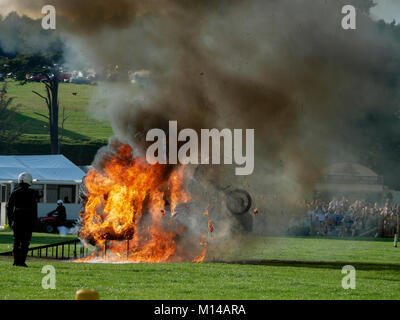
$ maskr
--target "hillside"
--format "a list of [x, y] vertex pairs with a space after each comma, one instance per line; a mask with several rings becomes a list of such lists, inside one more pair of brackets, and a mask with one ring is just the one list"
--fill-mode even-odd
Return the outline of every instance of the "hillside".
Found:
[[[90, 164], [98, 148], [106, 144], [109, 137], [113, 134], [109, 123], [104, 123], [95, 120], [85, 111], [91, 96], [96, 87], [92, 85], [81, 85], [66, 83], [60, 83], [59, 93], [60, 109], [60, 128], [62, 117], [62, 108], [65, 107], [65, 114], [69, 118], [65, 121], [64, 130], [64, 135], [61, 147], [61, 152], [78, 165]], [[47, 115], [47, 108], [43, 100], [32, 92], [33, 90], [45, 95], [45, 88], [43, 84], [34, 82], [21, 86], [19, 82], [8, 80], [7, 85], [8, 96], [14, 98], [13, 105], [21, 105], [18, 109], [18, 113], [14, 121], [15, 128], [23, 126], [23, 134], [17, 142], [9, 147], [12, 150], [0, 150], [0, 154], [46, 154], [50, 153], [49, 137], [47, 119], [36, 113]]]

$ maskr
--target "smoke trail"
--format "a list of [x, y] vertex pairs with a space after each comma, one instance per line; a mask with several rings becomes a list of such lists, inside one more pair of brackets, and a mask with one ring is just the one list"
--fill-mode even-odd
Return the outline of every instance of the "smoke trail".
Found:
[[[365, 111], [377, 110], [383, 103], [390, 108], [400, 99], [387, 76], [393, 74], [393, 56], [399, 53], [399, 49], [390, 36], [381, 33], [368, 15], [369, 1], [281, 0], [211, 1], [131, 1], [125, 0], [111, 1], [46, 1], [15, 0], [14, 5], [21, 12], [33, 12], [45, 4], [55, 5], [59, 19], [60, 31], [67, 33], [73, 50], [86, 57], [87, 61], [98, 69], [114, 69], [120, 82], [102, 84], [89, 109], [98, 115], [102, 114], [110, 120], [115, 133], [119, 138], [143, 149], [143, 135], [150, 128], [166, 128], [169, 120], [178, 120], [179, 128], [254, 128], [256, 133], [256, 172], [246, 180], [255, 193], [263, 194], [272, 187], [288, 201], [303, 196], [304, 192], [311, 190], [323, 167], [333, 159], [341, 159], [350, 151], [357, 157], [357, 147], [368, 143], [357, 125]], [[142, 69], [151, 70], [151, 85], [141, 92], [141, 96], [133, 98], [132, 87], [126, 83], [128, 72]], [[341, 28], [341, 6], [350, 3], [358, 4], [357, 30], [347, 32]]]

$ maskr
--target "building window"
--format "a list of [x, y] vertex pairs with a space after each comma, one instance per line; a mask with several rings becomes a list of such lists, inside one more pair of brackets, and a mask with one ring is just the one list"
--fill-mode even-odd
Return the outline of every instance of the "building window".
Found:
[[58, 186], [56, 185], [47, 185], [47, 203], [56, 203], [58, 199]]
[[70, 186], [59, 186], [59, 199], [64, 201], [64, 203], [74, 203], [75, 201], [75, 186], [68, 185]]
[[59, 200], [63, 200], [66, 203], [74, 203], [75, 201], [76, 189], [75, 185], [47, 185], [47, 202], [50, 203], [55, 203]]

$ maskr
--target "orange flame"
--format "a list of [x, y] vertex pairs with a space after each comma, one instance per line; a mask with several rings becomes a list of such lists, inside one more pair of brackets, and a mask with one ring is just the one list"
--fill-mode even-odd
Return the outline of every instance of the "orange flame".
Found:
[[196, 263], [200, 263], [204, 262], [204, 261], [208, 248], [206, 248], [208, 247], [204, 248], [200, 256], [194, 259], [193, 262]]
[[[132, 157], [132, 149], [124, 144], [118, 151], [117, 155], [107, 161], [101, 172], [95, 169], [90, 170], [85, 179], [87, 194], [84, 213], [82, 215], [82, 226], [79, 237], [100, 248], [104, 248], [103, 259], [109, 261], [148, 262], [168, 262], [173, 260], [177, 247], [176, 239], [182, 228], [175, 230], [168, 228], [168, 222], [167, 218], [173, 216], [176, 205], [190, 200], [190, 196], [184, 190], [184, 166], [173, 170], [168, 166], [148, 164], [144, 159]], [[96, 252], [78, 261], [90, 261], [98, 257], [102, 253]], [[169, 206], [171, 215], [165, 215]], [[206, 254], [203, 249], [203, 259]]]

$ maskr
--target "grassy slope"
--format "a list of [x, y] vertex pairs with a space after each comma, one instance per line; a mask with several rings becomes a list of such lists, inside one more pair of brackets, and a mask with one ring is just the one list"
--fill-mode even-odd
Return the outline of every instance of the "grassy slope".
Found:
[[[80, 264], [32, 259], [28, 261], [29, 269], [12, 268], [10, 258], [0, 258], [0, 299], [73, 299], [75, 291], [83, 287], [89, 287], [98, 290], [102, 299], [400, 299], [399, 287], [400, 283], [400, 250], [394, 248], [389, 241], [357, 241], [333, 239], [268, 238], [257, 240], [258, 246], [253, 240], [253, 248], [240, 258], [269, 259], [277, 258], [289, 260], [308, 260], [345, 261], [354, 265], [357, 270], [357, 290], [345, 290], [340, 286], [343, 276], [341, 272], [342, 264], [333, 262], [320, 265], [283, 263], [279, 265], [247, 265], [210, 263], [198, 264], [189, 263], [175, 264]], [[53, 264], [57, 273], [57, 290], [45, 290], [41, 288], [41, 268], [47, 264]], [[0, 238], [7, 235], [0, 232]], [[363, 262], [361, 266], [355, 262]]]
[[[94, 120], [87, 114], [86, 109], [90, 98], [96, 87], [88, 85], [79, 85], [66, 83], [61, 83], [59, 91], [60, 97], [60, 109], [65, 106], [65, 113], [69, 117], [65, 123], [65, 142], [71, 142], [80, 143], [86, 140], [101, 140], [106, 141], [112, 133], [111, 127], [107, 124], [99, 122]], [[45, 96], [45, 88], [43, 84], [35, 82], [21, 86], [18, 82], [12, 81], [7, 81], [8, 96], [14, 97], [14, 105], [21, 104], [19, 111], [20, 115], [16, 118], [16, 125], [27, 122], [22, 139], [30, 141], [34, 140], [37, 142], [48, 142], [47, 120], [39, 115], [35, 114], [35, 112], [47, 115], [47, 108], [44, 100], [32, 93], [33, 89]], [[60, 112], [60, 120], [63, 118]], [[77, 96], [72, 94], [77, 92]]]
[[[65, 107], [65, 113], [68, 118], [65, 123], [64, 134], [61, 146], [61, 153], [77, 164], [82, 165], [86, 165], [91, 163], [95, 154], [99, 148], [107, 144], [107, 140], [112, 134], [112, 130], [109, 123], [105, 123], [94, 120], [87, 112], [87, 106], [93, 93], [97, 87], [88, 85], [80, 85], [65, 83], [61, 83], [59, 91], [60, 109], [60, 115], [59, 124], [61, 128], [62, 112], [62, 107]], [[13, 124], [14, 128], [19, 128], [23, 125], [23, 135], [6, 150], [0, 150], [0, 154], [18, 154], [22, 155], [33, 154], [50, 154], [50, 147], [48, 129], [48, 120], [35, 113], [47, 114], [47, 108], [44, 100], [32, 93], [33, 90], [45, 95], [45, 88], [43, 84], [34, 82], [22, 86], [17, 82], [9, 80], [7, 82], [8, 97], [14, 97], [13, 105], [21, 105]]]

